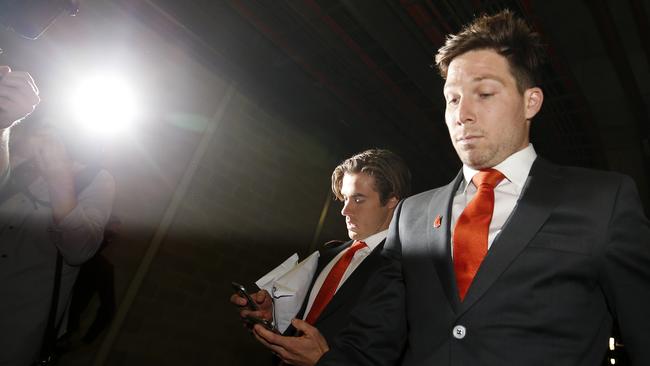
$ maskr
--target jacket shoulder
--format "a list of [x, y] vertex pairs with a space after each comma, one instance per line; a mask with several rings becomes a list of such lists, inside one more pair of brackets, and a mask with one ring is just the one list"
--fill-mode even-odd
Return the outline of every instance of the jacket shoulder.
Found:
[[334, 249], [344, 245], [349, 241], [335, 240], [330, 240], [323, 244], [322, 249]]
[[579, 185], [584, 188], [589, 187], [604, 189], [612, 188], [620, 186], [624, 182], [632, 182], [632, 178], [624, 174], [618, 172], [579, 167], [554, 165], [557, 169], [558, 175], [566, 181]]

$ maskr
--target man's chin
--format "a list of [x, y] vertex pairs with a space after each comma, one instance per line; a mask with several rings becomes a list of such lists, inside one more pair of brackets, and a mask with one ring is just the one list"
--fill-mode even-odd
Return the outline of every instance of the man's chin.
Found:
[[470, 154], [465, 154], [461, 155], [461, 160], [463, 164], [476, 170], [479, 170], [485, 168], [487, 164], [487, 160], [488, 160], [485, 156], [474, 153]]

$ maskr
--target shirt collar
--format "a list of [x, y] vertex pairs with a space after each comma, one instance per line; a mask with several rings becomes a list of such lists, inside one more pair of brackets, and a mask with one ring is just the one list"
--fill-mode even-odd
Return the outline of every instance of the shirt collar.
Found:
[[388, 232], [388, 228], [386, 230], [376, 233], [362, 240], [358, 240], [365, 242], [370, 250], [374, 250], [387, 236]]
[[[511, 155], [503, 161], [492, 168], [499, 171], [505, 176], [507, 180], [515, 184], [520, 193], [523, 189], [524, 185], [526, 181], [533, 163], [536, 159], [537, 155], [532, 144], [529, 144], [527, 147]], [[469, 182], [478, 171], [468, 166], [463, 165], [464, 185], [462, 191], [466, 190]]]

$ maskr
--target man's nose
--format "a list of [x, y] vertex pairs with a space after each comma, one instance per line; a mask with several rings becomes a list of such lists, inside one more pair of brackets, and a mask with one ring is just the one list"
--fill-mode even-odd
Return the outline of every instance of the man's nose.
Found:
[[345, 201], [341, 210], [341, 214], [344, 216], [348, 216], [351, 212], [352, 211], [351, 208], [350, 201], [346, 202]]
[[455, 123], [459, 124], [463, 124], [475, 122], [476, 120], [474, 103], [468, 98], [461, 98], [456, 109], [455, 117]]

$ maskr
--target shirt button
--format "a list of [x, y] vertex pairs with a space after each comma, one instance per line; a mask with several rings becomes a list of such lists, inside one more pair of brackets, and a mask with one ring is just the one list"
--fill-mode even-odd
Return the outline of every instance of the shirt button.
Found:
[[466, 329], [464, 326], [460, 325], [456, 325], [453, 329], [452, 333], [455, 338], [458, 339], [463, 339], [466, 335]]

